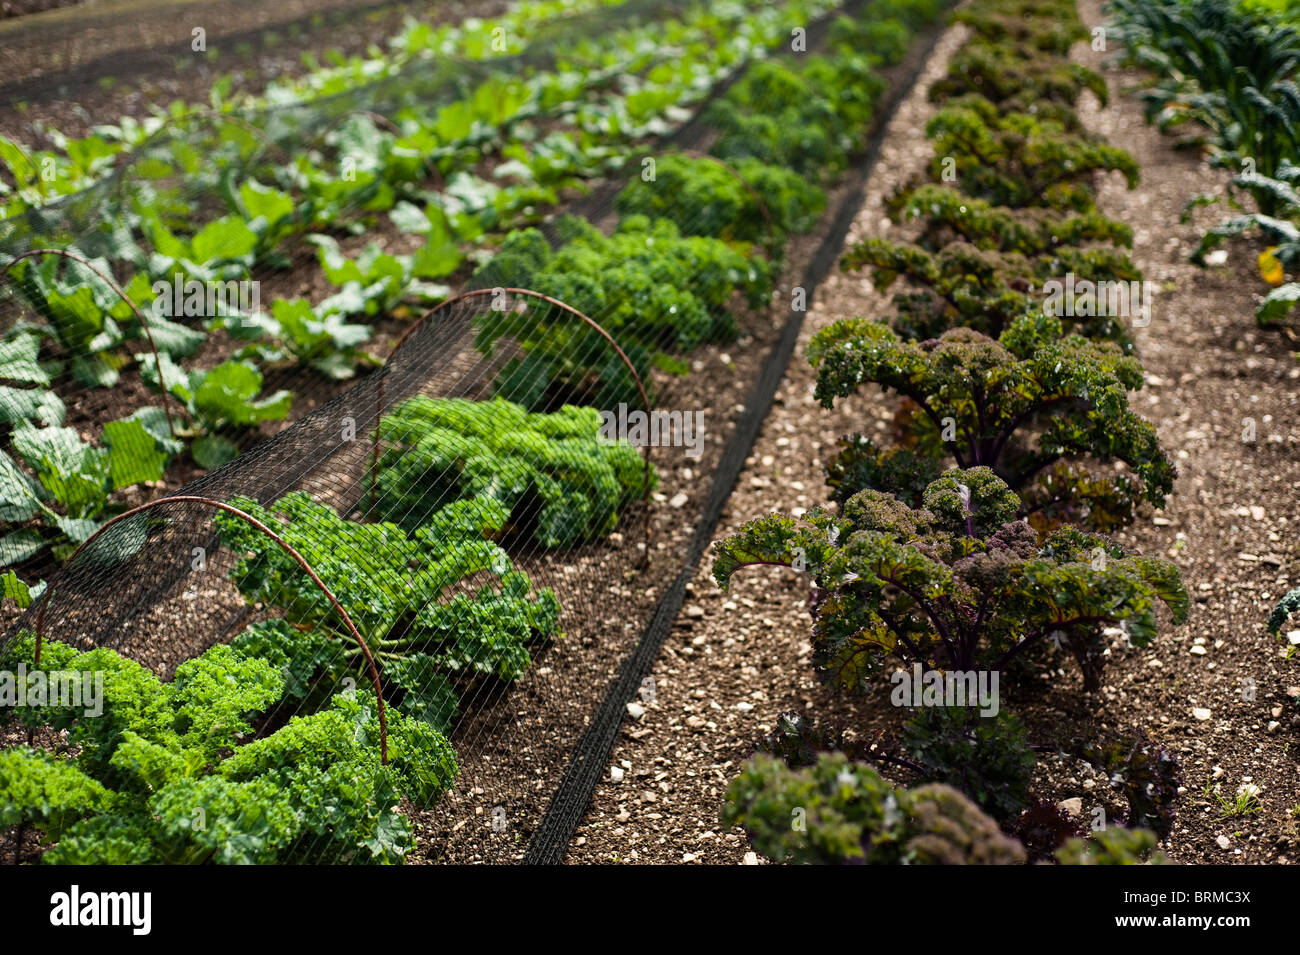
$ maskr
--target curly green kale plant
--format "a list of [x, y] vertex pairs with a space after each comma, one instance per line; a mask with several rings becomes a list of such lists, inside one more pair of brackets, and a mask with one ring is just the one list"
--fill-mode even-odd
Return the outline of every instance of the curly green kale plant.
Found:
[[[529, 577], [514, 568], [508, 554], [483, 535], [499, 532], [509, 514], [497, 501], [475, 498], [448, 503], [410, 534], [396, 524], [350, 522], [302, 492], [293, 492], [266, 508], [244, 498], [232, 502], [279, 532], [312, 566], [352, 618], [373, 653], [399, 707], [444, 727], [454, 714], [453, 683], [488, 678], [517, 681], [530, 665], [529, 647], [556, 635], [559, 606], [551, 590], [533, 591]], [[347, 676], [369, 684], [363, 654], [335, 611], [299, 566], [273, 542], [244, 522], [224, 513], [217, 520], [223, 543], [241, 556], [233, 579], [246, 600], [278, 608], [285, 618], [256, 624], [234, 641], [290, 669], [292, 695], [329, 694]]]
[[1051, 210], [1033, 208], [1013, 209], [968, 195], [948, 185], [925, 184], [896, 194], [885, 203], [895, 223], [922, 219], [925, 230], [918, 244], [928, 250], [942, 250], [954, 241], [965, 241], [979, 249], [1034, 256], [1045, 255], [1067, 246], [1079, 246], [1089, 242], [1106, 243], [1131, 249], [1134, 233], [1131, 227], [1094, 211], [1064, 216]]
[[[904, 342], [886, 325], [865, 319], [843, 319], [818, 333], [808, 347], [809, 358], [819, 371], [816, 394], [826, 408], [871, 381], [908, 399], [920, 410], [907, 421], [912, 457], [897, 461], [863, 437], [847, 442], [830, 470], [840, 501], [866, 486], [903, 494], [915, 489], [915, 475], [907, 467], [949, 456], [961, 467], [988, 466], [1025, 500], [1020, 513], [1086, 520], [1102, 529], [1129, 522], [1142, 499], [1160, 507], [1172, 489], [1175, 469], [1160, 447], [1154, 428], [1129, 408], [1128, 391], [1142, 386], [1141, 365], [1111, 343], [1089, 341], [1076, 335], [1060, 338], [1060, 322], [1049, 316], [1029, 313], [1015, 320], [996, 341], [971, 330], [953, 329], [934, 341]], [[1126, 469], [1106, 476], [1092, 473], [1089, 462], [1122, 461]]]
[[622, 217], [643, 216], [671, 221], [686, 235], [707, 236], [732, 241], [762, 244], [773, 254], [779, 249], [787, 234], [811, 231], [825, 206], [826, 196], [819, 187], [794, 171], [752, 159], [736, 159], [734, 172], [710, 159], [672, 154], [656, 158], [654, 180], [634, 179], [619, 193], [615, 205]]
[[19, 747], [0, 754], [0, 826], [34, 827], [52, 845], [41, 861], [58, 864], [226, 864], [399, 862], [415, 843], [411, 827], [394, 806], [403, 795], [419, 806], [430, 806], [453, 782], [458, 767], [447, 739], [426, 722], [390, 713], [388, 765], [381, 764], [375, 706], [363, 693], [337, 696], [323, 710], [276, 727], [257, 718], [282, 696], [284, 680], [270, 663], [222, 644], [179, 666], [172, 683], [165, 683], [138, 664], [102, 647], [82, 654], [63, 643], [44, 641], [40, 668], [34, 664], [34, 637], [22, 634], [6, 653], [5, 666], [25, 665], [27, 673], [95, 675], [102, 679], [101, 712], [93, 715], [60, 699], [4, 711], [29, 726], [66, 730], [68, 748], [57, 754]]
[[992, 103], [980, 96], [965, 96], [940, 109], [927, 125], [926, 132], [935, 145], [931, 171], [936, 181], [945, 174], [945, 160], [952, 159], [951, 170], [965, 192], [999, 205], [1015, 207], [1044, 205], [1055, 210], [1085, 212], [1096, 207], [1090, 183], [1095, 172], [1119, 170], [1131, 188], [1137, 185], [1139, 170], [1136, 161], [1125, 150], [1105, 144], [1086, 133], [1067, 129], [1067, 124], [1044, 108], [1036, 114], [1014, 112], [1002, 115]]
[[554, 413], [530, 413], [521, 406], [500, 398], [483, 401], [414, 397], [380, 420], [379, 433], [386, 446], [379, 460], [371, 514], [415, 531], [438, 508], [460, 499], [480, 497], [498, 501], [510, 514], [506, 530], [528, 535], [547, 548], [563, 547], [604, 536], [614, 529], [620, 514], [647, 490], [645, 464], [640, 454], [627, 444], [611, 444], [600, 438], [601, 418], [595, 408], [567, 406]]
[[1079, 662], [1087, 689], [1098, 688], [1103, 657], [1102, 628], [1123, 625], [1133, 646], [1146, 646], [1156, 633], [1159, 605], [1167, 605], [1176, 624], [1185, 621], [1189, 602], [1176, 565], [1160, 559], [1132, 556], [1104, 537], [1064, 526], [1041, 541], [1027, 523], [1016, 519], [1020, 499], [989, 468], [949, 471], [926, 489], [923, 508], [913, 509], [881, 491], [863, 490], [844, 503], [840, 518], [816, 508], [799, 521], [776, 514], [745, 523], [738, 533], [716, 544], [712, 572], [725, 591], [738, 568], [774, 564], [808, 571], [817, 589], [813, 636], [814, 662], [830, 684], [852, 689], [866, 689], [874, 676], [891, 664], [953, 670], [1002, 669], [1019, 656], [1050, 641], [1067, 646]]
[[966, 864], [979, 865], [1023, 863], [1023, 847], [1000, 832], [996, 823], [958, 792], [942, 784], [928, 784], [909, 790], [894, 787], [865, 764], [851, 762], [842, 754], [824, 754], [810, 767], [793, 770], [780, 761], [760, 755], [747, 763], [728, 789], [721, 820], [727, 826], [742, 826], [756, 850], [775, 861], [812, 864]]
[[[526, 288], [554, 297], [598, 322], [620, 345], [644, 381], [653, 362], [673, 366], [670, 354], [734, 335], [735, 323], [729, 309], [736, 291], [754, 308], [769, 300], [773, 281], [772, 264], [746, 247], [700, 236], [683, 237], [671, 221], [634, 216], [623, 221], [615, 235], [607, 237], [586, 222], [568, 216], [556, 225], [565, 244], [555, 252], [536, 229], [511, 232], [498, 254], [471, 277], [473, 288]], [[509, 359], [495, 382], [496, 393], [538, 412], [569, 403], [613, 409], [621, 402], [639, 406], [640, 396], [624, 362], [599, 333], [584, 322], [547, 304], [522, 297], [516, 307], [485, 310], [478, 320], [475, 345], [490, 356], [503, 340], [516, 342], [525, 354]]]
[[[1021, 314], [1050, 306], [1042, 290], [1046, 281], [1073, 273], [1076, 282], [1138, 282], [1143, 277], [1124, 252], [1113, 249], [1060, 247], [1034, 258], [982, 249], [964, 241], [949, 242], [937, 254], [910, 244], [869, 237], [850, 248], [840, 262], [844, 271], [871, 266], [873, 282], [879, 290], [886, 290], [901, 276], [926, 290], [916, 294], [894, 296], [901, 313], [893, 323], [909, 337], [928, 338], [954, 327], [966, 327], [997, 337]], [[1081, 297], [1069, 320], [1084, 337], [1116, 341], [1131, 349], [1132, 345], [1122, 314], [1112, 314], [1106, 302]]]

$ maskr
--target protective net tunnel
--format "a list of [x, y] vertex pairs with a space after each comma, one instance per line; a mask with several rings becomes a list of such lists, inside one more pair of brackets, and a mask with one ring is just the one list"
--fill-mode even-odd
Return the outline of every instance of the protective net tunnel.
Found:
[[[135, 503], [76, 540], [39, 595], [4, 635], [5, 660], [49, 669], [106, 670], [125, 695], [147, 693], [161, 680], [178, 735], [156, 745], [188, 753], [209, 684], [227, 681], [243, 687], [231, 734], [204, 739], [201, 779], [160, 787], [176, 820], [203, 818], [177, 841], [198, 858], [216, 861], [521, 861], [561, 790], [575, 801], [574, 765], [597, 756], [587, 738], [635, 698], [654, 700], [633, 664], [661, 641], [791, 350], [800, 312], [838, 243], [855, 195], [847, 159], [860, 160], [918, 59], [916, 39], [876, 53], [834, 47], [836, 20], [869, 25], [875, 3], [825, 10], [808, 28], [813, 53], [856, 64], [858, 79], [841, 90], [836, 132], [811, 131], [793, 148], [801, 166], [776, 177], [774, 131], [791, 100], [780, 69], [803, 69], [798, 55], [778, 47], [742, 62], [661, 135], [626, 144], [618, 168], [593, 168], [578, 196], [521, 219], [491, 254], [466, 260], [448, 275], [437, 305], [407, 303], [377, 318], [379, 359], [346, 380], [323, 378], [301, 363], [268, 371], [265, 386], [294, 393], [297, 408], [283, 423], [220, 433], [239, 453], [229, 463], [168, 478], [163, 496]], [[150, 137], [117, 173], [66, 200], [1, 223], [5, 263], [42, 248], [72, 249], [126, 290], [137, 257], [116, 255], [123, 231], [145, 237], [146, 259], [161, 252], [145, 210], [181, 200], [185, 216], [221, 217], [234, 182], [273, 182], [293, 199], [273, 256], [257, 256], [246, 274], [266, 277], [265, 298], [278, 299], [285, 272], [321, 251], [285, 239], [322, 226], [318, 187], [294, 173], [286, 142], [334, 145], [355, 123], [399, 140], [413, 104], [455, 104], [504, 67], [499, 63], [430, 70], [415, 87], [394, 76], [357, 93], [259, 117], [190, 116]], [[556, 27], [505, 71], [545, 71], [579, 37], [597, 37], [612, 15], [604, 9]], [[165, 385], [136, 391], [183, 421], [186, 408], [164, 383], [192, 366], [153, 345], [136, 374]], [[310, 794], [311, 812], [251, 825], [238, 800], [261, 785], [286, 803]], [[424, 154], [402, 168], [421, 189], [446, 194], [456, 173], [446, 155]], [[66, 714], [6, 735], [6, 743], [56, 750], [73, 718]], [[238, 173], [186, 175], [187, 152], [228, 151]], [[637, 1], [620, 12], [635, 22], [691, 5]], [[904, 38], [935, 20], [933, 12], [893, 21]], [[30, 298], [10, 300], [9, 324], [30, 320]], [[242, 854], [232, 833], [256, 828], [258, 849]], [[134, 303], [142, 342], [153, 320]], [[64, 861], [78, 861], [79, 839], [68, 839]], [[120, 219], [102, 219], [103, 201], [122, 208]], [[125, 725], [105, 730], [121, 753]], [[870, 31], [849, 34], [858, 44], [881, 39]], [[367, 198], [351, 198], [350, 214], [362, 214]]]

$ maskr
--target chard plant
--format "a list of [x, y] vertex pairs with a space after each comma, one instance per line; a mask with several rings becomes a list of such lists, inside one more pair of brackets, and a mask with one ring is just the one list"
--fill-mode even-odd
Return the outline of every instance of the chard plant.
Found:
[[738, 569], [759, 564], [806, 569], [816, 591], [812, 644], [815, 664], [831, 685], [862, 691], [890, 664], [948, 670], [1003, 669], [1014, 660], [1050, 642], [1069, 649], [1079, 663], [1087, 690], [1098, 688], [1106, 646], [1101, 630], [1122, 625], [1132, 646], [1146, 646], [1156, 633], [1160, 605], [1167, 607], [1175, 624], [1186, 620], [1189, 599], [1176, 566], [1167, 561], [1131, 555], [1107, 538], [1065, 526], [1041, 539], [1017, 514], [1021, 506], [1018, 496], [987, 467], [948, 471], [926, 489], [922, 508], [912, 508], [885, 493], [865, 489], [846, 501], [838, 518], [817, 508], [800, 520], [774, 515], [746, 523], [736, 534], [716, 544], [712, 572], [725, 591]]
[[[1090, 341], [1076, 335], [1060, 337], [1060, 322], [1049, 316], [1029, 313], [1016, 320], [996, 341], [971, 330], [955, 329], [924, 343], [904, 341], [887, 325], [864, 319], [840, 320], [817, 334], [809, 344], [808, 357], [818, 370], [816, 395], [827, 409], [868, 382], [897, 393], [909, 402], [899, 450], [882, 451], [862, 435], [845, 440], [829, 472], [839, 500], [843, 501], [862, 488], [873, 487], [914, 500], [920, 479], [937, 475], [942, 460], [949, 457], [961, 468], [988, 467], [1022, 499], [1016, 513], [1054, 519], [1079, 519], [1103, 529], [1127, 523], [1143, 499], [1159, 508], [1172, 490], [1176, 470], [1160, 446], [1155, 429], [1129, 407], [1128, 391], [1142, 387], [1141, 365], [1114, 344]], [[1124, 468], [1102, 473], [1096, 466], [1120, 461]]]

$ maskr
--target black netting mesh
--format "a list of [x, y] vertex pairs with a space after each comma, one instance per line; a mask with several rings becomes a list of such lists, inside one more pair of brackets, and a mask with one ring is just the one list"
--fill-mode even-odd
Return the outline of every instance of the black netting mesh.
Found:
[[[769, 51], [752, 45], [701, 85], [655, 136], [610, 136], [617, 162], [592, 165], [580, 197], [571, 189], [515, 213], [501, 227], [539, 225], [446, 275], [441, 305], [415, 308], [409, 301], [373, 318], [375, 352], [388, 358], [343, 384], [315, 371], [306, 361], [269, 367], [261, 393], [293, 393], [290, 419], [221, 432], [239, 456], [209, 471], [175, 465], [60, 566], [48, 550], [18, 568], [24, 576], [49, 578], [45, 594], [6, 630], [5, 647], [40, 630], [46, 639], [83, 649], [106, 646], [170, 679], [182, 663], [231, 640], [279, 667], [286, 692], [256, 719], [258, 737], [339, 706], [368, 746], [380, 750], [373, 675], [387, 706], [388, 749], [407, 785], [403, 805], [422, 861], [520, 860], [608, 690], [646, 633], [665, 626], [697, 559], [798, 329], [796, 299], [828, 264], [854, 193], [837, 154], [861, 155], [886, 90], [916, 65], [900, 49], [831, 52], [834, 21], [845, 11], [859, 24], [890, 18], [895, 39], [935, 18], [906, 4], [850, 3], [843, 11], [813, 4], [807, 54], [791, 54], [789, 17], [767, 23]], [[322, 192], [300, 173], [299, 157], [334, 163], [361, 139], [392, 157], [392, 147], [442, 108], [490, 90], [510, 96], [503, 78], [562, 71], [634, 30], [670, 38], [637, 54], [634, 76], [683, 56], [682, 27], [699, 5], [631, 0], [572, 13], [531, 35], [524, 54], [482, 61], [434, 58], [345, 94], [246, 115], [197, 114], [164, 125], [91, 188], [0, 222], [0, 262], [39, 248], [70, 248], [110, 270], [124, 286], [165, 252], [151, 218], [193, 236], [199, 224], [229, 214], [232, 190], [255, 179], [295, 198], [282, 235], [258, 254], [249, 274], [263, 279], [262, 304], [293, 293], [318, 252], [302, 240], [303, 231], [331, 231], [353, 256], [361, 248], [338, 223], [374, 224], [361, 205], [344, 205], [318, 222]], [[793, 66], [836, 54], [863, 74], [843, 91], [848, 143], [823, 143], [823, 131], [808, 129], [800, 146], [807, 184], [821, 181], [828, 194], [804, 204], [788, 185], [751, 181], [773, 135], [786, 135], [779, 86], [752, 85], [742, 109], [716, 109], [730, 84], [770, 53]], [[650, 162], [668, 177], [679, 163], [705, 164], [738, 187], [729, 242], [701, 237], [674, 254], [676, 282], [619, 285], [619, 256], [657, 255], [682, 237], [719, 234], [715, 208], [670, 186], [629, 201]], [[123, 416], [142, 404], [164, 405], [147, 376], [154, 357], [122, 369], [115, 388], [85, 388], [72, 363], [54, 384], [73, 427]], [[558, 128], [576, 116], [572, 104], [537, 103], [477, 133], [473, 167], [500, 163], [513, 131]], [[409, 179], [382, 180], [408, 200], [447, 194], [467, 150], [401, 153]], [[297, 844], [294, 859], [353, 862], [356, 848], [330, 827]], [[164, 378], [208, 366], [229, 353], [230, 337], [212, 336], [197, 353], [162, 367]], [[446, 736], [458, 765], [454, 783], [417, 750], [429, 727]], [[594, 105], [627, 97], [618, 65], [582, 92]], [[715, 4], [707, 41], [721, 43], [747, 12], [742, 5]], [[10, 294], [0, 328], [39, 321], [28, 297]], [[602, 287], [579, 268], [599, 255], [610, 280]], [[390, 245], [414, 253], [418, 236], [388, 234]], [[88, 280], [79, 262], [58, 262], [59, 275]]]

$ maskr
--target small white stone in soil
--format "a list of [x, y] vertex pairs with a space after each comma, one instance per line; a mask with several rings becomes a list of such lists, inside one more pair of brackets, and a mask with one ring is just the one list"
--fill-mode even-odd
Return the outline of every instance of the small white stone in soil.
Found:
[[1083, 809], [1081, 797], [1073, 797], [1063, 800], [1058, 803], [1058, 807], [1074, 818], [1082, 815]]
[[742, 862], [743, 865], [758, 865], [758, 859], [756, 853], [751, 851], [745, 853]]
[[1221, 848], [1225, 850], [1229, 849], [1231, 844], [1229, 838], [1225, 835], [1220, 835], [1216, 837], [1216, 842]]
[[610, 778], [612, 782], [621, 783], [624, 778], [624, 769], [619, 766], [613, 766], [610, 770]]
[[1192, 708], [1192, 714], [1194, 718], [1201, 721], [1205, 721], [1210, 719], [1212, 715], [1212, 711], [1209, 708], [1197, 707]]
[[634, 719], [640, 719], [645, 713], [645, 707], [636, 701], [631, 701], [626, 704], [626, 708], [629, 715]]
[[687, 494], [680, 492], [673, 496], [668, 503], [673, 509], [679, 509], [685, 506], [689, 499]]

